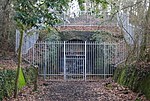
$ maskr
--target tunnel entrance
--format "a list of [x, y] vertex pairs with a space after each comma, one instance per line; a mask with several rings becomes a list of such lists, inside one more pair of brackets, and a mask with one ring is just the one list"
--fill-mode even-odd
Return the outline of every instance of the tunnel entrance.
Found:
[[116, 44], [112, 43], [106, 43], [90, 42], [84, 41], [77, 39], [73, 39], [71, 40], [70, 40], [62, 42], [54, 42], [36, 43], [35, 46], [34, 53], [38, 55], [34, 58], [34, 60], [35, 64], [39, 66], [39, 75], [43, 76], [45, 78], [49, 77], [51, 79], [60, 80], [98, 80], [98, 78], [105, 78], [113, 75], [114, 70], [114, 66], [113, 68], [112, 64], [115, 64], [115, 60], [116, 56], [115, 52], [116, 50]]

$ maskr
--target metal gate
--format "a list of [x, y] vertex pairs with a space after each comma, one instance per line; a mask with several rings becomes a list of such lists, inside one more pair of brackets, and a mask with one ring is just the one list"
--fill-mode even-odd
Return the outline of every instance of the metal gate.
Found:
[[67, 79], [80, 79], [84, 80], [85, 79], [86, 71], [85, 73], [86, 69], [85, 65], [86, 63], [86, 47], [85, 43], [81, 42], [80, 43], [78, 42], [69, 42], [65, 43], [64, 41], [64, 52], [63, 50], [64, 56], [64, 77], [65, 81]]
[[115, 66], [114, 66], [117, 62], [117, 54], [118, 56], [117, 48], [117, 44], [115, 43], [108, 43], [88, 42], [82, 42], [84, 41], [77, 42], [73, 41], [75, 42], [39, 42], [34, 45], [34, 47], [30, 53], [31, 54], [32, 52], [32, 57], [30, 54], [30, 58], [34, 65], [38, 65], [39, 69], [39, 75], [45, 78], [45, 79], [58, 80], [97, 80], [101, 78], [104, 78], [112, 76], [114, 72]]

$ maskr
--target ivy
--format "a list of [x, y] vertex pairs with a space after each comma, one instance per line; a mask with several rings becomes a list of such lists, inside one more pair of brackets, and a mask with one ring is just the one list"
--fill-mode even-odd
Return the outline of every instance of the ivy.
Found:
[[0, 71], [0, 99], [1, 101], [3, 97], [7, 97], [11, 95], [14, 90], [15, 77], [16, 73], [15, 71], [11, 70], [4, 70]]
[[[15, 83], [16, 71], [14, 70], [0, 70], [0, 101], [2, 101], [4, 97], [8, 97], [12, 96], [14, 89]], [[29, 85], [34, 84], [35, 78], [36, 80], [35, 75], [35, 69], [31, 67], [29, 68], [24, 68], [22, 72], [23, 73], [21, 77], [20, 75], [20, 81], [23, 75], [25, 77], [25, 81], [22, 81]], [[19, 84], [19, 89], [22, 89], [22, 87], [24, 84], [23, 85], [20, 83], [19, 82], [20, 86]], [[22, 82], [21, 80], [20, 82]]]

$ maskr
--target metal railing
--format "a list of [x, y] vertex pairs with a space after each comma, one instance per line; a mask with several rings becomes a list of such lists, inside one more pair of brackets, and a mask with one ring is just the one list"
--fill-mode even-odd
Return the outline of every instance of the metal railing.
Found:
[[139, 27], [135, 27], [135, 26], [131, 24], [129, 18], [130, 20], [129, 15], [129, 14], [121, 12], [120, 13], [119, 12], [117, 16], [119, 16], [117, 18], [118, 22], [118, 26], [119, 24], [122, 28], [122, 29], [124, 32], [125, 33], [124, 36], [125, 39], [128, 44], [134, 44], [134, 41], [136, 37], [135, 36], [135, 32], [137, 31], [141, 32], [139, 30], [141, 29]]
[[38, 65], [39, 69], [39, 75], [40, 75], [46, 79], [47, 77], [51, 80], [87, 80], [85, 81], [92, 80], [97, 80], [100, 78], [105, 78], [109, 77], [113, 75], [115, 69], [115, 65], [124, 60], [126, 55], [126, 50], [125, 46], [123, 42], [119, 43], [111, 43], [85, 42], [39, 42], [35, 44], [33, 48], [28, 51], [28, 54], [24, 54], [23, 57], [34, 65]]
[[[39, 37], [39, 34], [35, 32], [36, 33], [30, 34], [28, 34], [24, 33], [23, 40], [22, 50], [22, 54], [27, 54], [30, 49], [33, 48], [34, 44], [35, 44]], [[16, 44], [15, 48], [16, 54], [19, 47], [20, 35], [20, 34], [19, 30], [16, 30]]]

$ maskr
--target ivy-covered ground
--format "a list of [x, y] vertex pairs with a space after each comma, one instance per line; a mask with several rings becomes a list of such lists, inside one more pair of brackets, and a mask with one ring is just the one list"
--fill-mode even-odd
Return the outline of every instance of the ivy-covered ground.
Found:
[[103, 80], [103, 79], [97, 82], [90, 82], [76, 81], [60, 82], [44, 81], [40, 80], [39, 83], [38, 87], [38, 91], [32, 92], [33, 87], [31, 86], [26, 87], [20, 92], [18, 97], [17, 99], [11, 98], [4, 99], [4, 101], [147, 101], [143, 94], [133, 92], [127, 88], [125, 88], [113, 82], [111, 78], [107, 78], [109, 79]]

